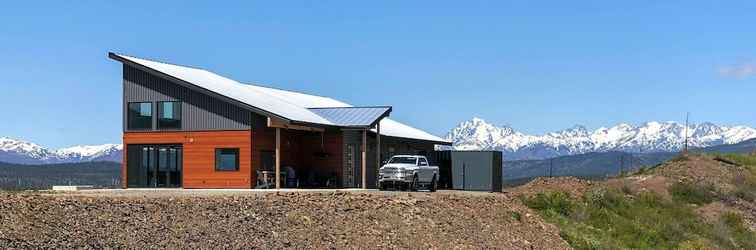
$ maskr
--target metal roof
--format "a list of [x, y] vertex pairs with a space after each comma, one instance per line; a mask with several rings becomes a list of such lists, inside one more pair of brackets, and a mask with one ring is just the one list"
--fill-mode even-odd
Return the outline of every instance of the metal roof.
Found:
[[253, 107], [273, 114], [283, 119], [297, 122], [327, 125], [334, 125], [327, 120], [302, 107], [298, 106], [280, 98], [256, 91], [249, 91], [247, 85], [202, 69], [181, 66], [121, 55], [116, 56], [186, 82], [200, 88], [233, 100], [238, 101]]
[[391, 107], [335, 107], [333, 108], [309, 108], [309, 110], [322, 117], [339, 126], [348, 127], [364, 127], [368, 128], [372, 127], [381, 119], [389, 115], [392, 109]]
[[[177, 65], [111, 53], [109, 53], [109, 57], [115, 60], [159, 73], [166, 77], [176, 79], [180, 83], [243, 106], [258, 112], [293, 122], [320, 125], [350, 127], [344, 124], [354, 124], [365, 125], [366, 121], [383, 107], [357, 107], [360, 112], [352, 113], [337, 108], [354, 108], [349, 104], [327, 97], [241, 83], [206, 70], [198, 68]], [[449, 141], [388, 118], [388, 113], [380, 119], [381, 135], [437, 142], [450, 145]], [[343, 112], [343, 118], [337, 114]], [[316, 109], [333, 109], [318, 111]], [[375, 128], [370, 130], [375, 132]]]
[[[352, 105], [332, 98], [293, 91], [261, 86], [252, 84], [246, 85], [255, 91], [263, 92], [267, 94], [281, 98], [300, 106], [310, 108], [346, 107], [353, 107]], [[381, 132], [382, 135], [402, 138], [430, 141], [451, 145], [451, 142], [421, 130], [399, 122], [394, 120], [389, 117], [380, 120]], [[375, 133], [375, 128], [370, 130]]]

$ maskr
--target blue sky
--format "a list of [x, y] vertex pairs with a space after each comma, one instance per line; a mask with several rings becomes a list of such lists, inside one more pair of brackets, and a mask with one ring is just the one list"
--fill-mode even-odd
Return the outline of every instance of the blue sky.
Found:
[[29, 2], [4, 4], [0, 12], [0, 135], [21, 138], [52, 147], [119, 142], [121, 137], [121, 64], [106, 58], [107, 51], [201, 67], [237, 80], [332, 96], [356, 105], [393, 105], [392, 117], [441, 136], [461, 121], [477, 116], [497, 124], [508, 124], [526, 133], [543, 133], [582, 124], [592, 129], [621, 122], [638, 123], [650, 120], [682, 120], [689, 110], [693, 121], [756, 126], [756, 1], [628, 1], [622, 4], [615, 1], [493, 1], [489, 2], [393, 1], [318, 1], [278, 3], [240, 1], [223, 3], [149, 2]]

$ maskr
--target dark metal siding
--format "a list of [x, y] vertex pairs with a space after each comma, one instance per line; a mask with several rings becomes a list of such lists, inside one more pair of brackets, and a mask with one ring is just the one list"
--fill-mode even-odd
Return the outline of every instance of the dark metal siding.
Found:
[[451, 151], [453, 188], [460, 190], [483, 191], [502, 192], [502, 153], [499, 151]]
[[254, 114], [248, 110], [177, 84], [165, 79], [124, 64], [123, 73], [124, 84], [123, 103], [123, 125], [124, 131], [128, 131], [127, 126], [127, 102], [153, 102], [153, 128], [156, 128], [157, 114], [157, 101], [182, 101], [182, 106], [182, 131], [228, 130], [249, 130], [253, 125], [253, 120], [258, 123], [265, 119], [260, 119], [258, 114]]

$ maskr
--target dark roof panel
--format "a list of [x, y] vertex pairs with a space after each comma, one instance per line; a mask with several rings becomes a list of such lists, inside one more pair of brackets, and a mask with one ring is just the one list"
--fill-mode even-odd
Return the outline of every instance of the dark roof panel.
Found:
[[377, 123], [382, 118], [386, 117], [391, 112], [392, 107], [346, 107], [324, 108], [310, 108], [309, 110], [318, 115], [326, 119], [337, 126], [352, 127], [371, 127]]

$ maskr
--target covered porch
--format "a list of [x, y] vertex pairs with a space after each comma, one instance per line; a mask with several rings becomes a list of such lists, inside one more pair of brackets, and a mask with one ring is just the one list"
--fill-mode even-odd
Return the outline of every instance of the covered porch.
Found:
[[[370, 176], [368, 168], [368, 160], [375, 161], [373, 166], [379, 166], [381, 157], [381, 142], [380, 121], [389, 115], [392, 107], [345, 107], [343, 108], [318, 108], [310, 110], [331, 121], [337, 126], [317, 126], [309, 124], [298, 124], [270, 117], [267, 118], [267, 127], [257, 130], [253, 136], [253, 179], [255, 179], [255, 188], [356, 188], [367, 189]], [[355, 147], [351, 144], [345, 144], [344, 131], [360, 133], [362, 141], [359, 147]], [[375, 157], [367, 157], [368, 134], [374, 134], [374, 139]]]

